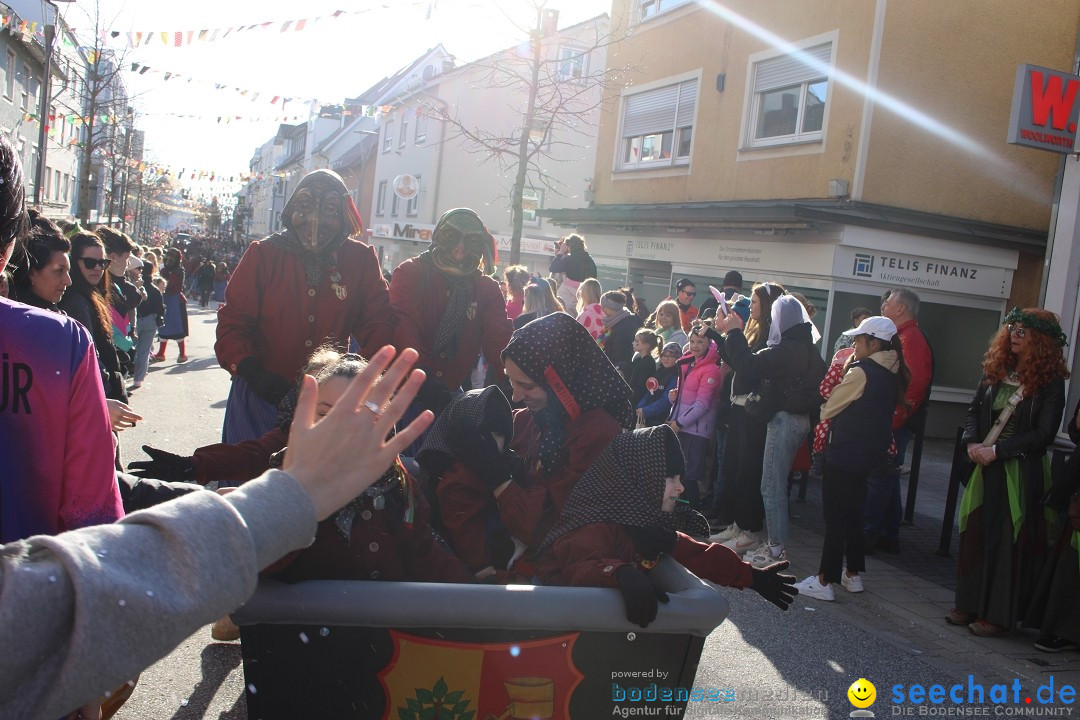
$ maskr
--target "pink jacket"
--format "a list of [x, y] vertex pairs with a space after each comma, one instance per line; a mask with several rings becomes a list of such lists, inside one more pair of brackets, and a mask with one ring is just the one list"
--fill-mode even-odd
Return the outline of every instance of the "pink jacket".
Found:
[[711, 437], [715, 429], [716, 412], [720, 399], [719, 395], [722, 384], [721, 371], [717, 364], [718, 352], [716, 344], [710, 340], [708, 351], [703, 359], [695, 361], [693, 355], [687, 353], [678, 362], [679, 373], [678, 394], [672, 408], [670, 418], [678, 423], [681, 432], [703, 437]]

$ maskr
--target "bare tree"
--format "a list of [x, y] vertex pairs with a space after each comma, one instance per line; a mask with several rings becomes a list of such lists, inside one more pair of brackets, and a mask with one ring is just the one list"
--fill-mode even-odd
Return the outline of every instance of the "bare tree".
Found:
[[[114, 207], [119, 206], [123, 194], [119, 186], [128, 158], [125, 150], [132, 125], [130, 104], [121, 75], [127, 54], [105, 46], [103, 29], [108, 29], [108, 24], [102, 20], [100, 4], [95, 4], [92, 16], [88, 18], [93, 24], [91, 44], [82, 47], [86, 62], [80, 85], [84, 119], [84, 131], [81, 148], [78, 207], [78, 215], [83, 224], [90, 223], [92, 176], [97, 161], [100, 171], [109, 173], [107, 216], [112, 217]], [[98, 183], [105, 179], [99, 176]]]
[[523, 197], [527, 185], [565, 196], [568, 187], [550, 172], [551, 163], [567, 162], [594, 143], [600, 108], [621, 88], [632, 69], [599, 61], [608, 49], [627, 36], [610, 33], [606, 14], [561, 31], [557, 30], [558, 12], [545, 9], [543, 0], [530, 0], [536, 12], [536, 27], [521, 29], [528, 37], [528, 48], [505, 50], [459, 69], [475, 74], [474, 88], [489, 95], [492, 88], [507, 91], [523, 105], [520, 124], [509, 128], [498, 128], [463, 119], [458, 107], [429, 102], [421, 96], [420, 102], [427, 114], [447, 124], [449, 131], [444, 142], [455, 142], [467, 151], [481, 156], [483, 162], [494, 162], [502, 175], [514, 177], [508, 197], [512, 215], [511, 264], [519, 263], [524, 212]]

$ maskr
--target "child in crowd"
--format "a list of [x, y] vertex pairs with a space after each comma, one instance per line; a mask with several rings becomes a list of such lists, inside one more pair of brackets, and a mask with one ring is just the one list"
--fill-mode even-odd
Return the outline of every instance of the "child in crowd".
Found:
[[657, 333], [653, 330], [646, 328], [641, 328], [637, 332], [632, 343], [634, 354], [632, 360], [628, 383], [632, 392], [632, 401], [636, 406], [647, 393], [646, 382], [656, 371], [656, 360], [661, 341]]
[[436, 522], [441, 522], [451, 546], [477, 579], [505, 583], [510, 577], [508, 573], [525, 549], [524, 544], [512, 537], [499, 520], [496, 499], [483, 480], [497, 463], [515, 462], [517, 456], [508, 448], [514, 434], [512, 412], [509, 402], [497, 386], [473, 390], [452, 401], [440, 415], [428, 434], [416, 458], [425, 473], [434, 498]]
[[668, 394], [676, 389], [678, 378], [677, 362], [682, 355], [682, 348], [677, 342], [664, 344], [655, 373], [645, 380], [646, 394], [638, 401], [636, 410], [638, 427], [649, 427], [665, 423], [669, 416], [672, 404]]
[[[320, 523], [312, 546], [287, 556], [263, 572], [290, 583], [310, 579], [375, 579], [393, 581], [474, 582], [472, 575], [436, 534], [428, 523], [429, 506], [418, 486], [398, 460], [382, 478], [338, 512]], [[183, 457], [146, 447], [153, 460], [130, 464], [139, 476], [173, 480], [189, 479], [202, 483], [222, 479], [242, 482], [253, 478], [281, 461], [293, 415], [291, 410], [279, 417], [278, 428], [255, 440], [234, 445], [218, 444], [199, 448], [192, 457]], [[319, 386], [317, 412], [320, 418], [328, 413], [350, 382], [367, 365], [360, 356], [323, 347], [311, 357], [304, 373], [314, 375]]]
[[557, 522], [539, 548], [535, 559], [537, 576], [544, 584], [618, 588], [624, 599], [628, 620], [645, 628], [656, 616], [659, 601], [667, 602], [667, 595], [654, 586], [649, 572], [665, 552], [700, 577], [720, 585], [739, 588], [751, 587], [784, 611], [796, 596], [791, 576], [778, 574], [788, 563], [779, 563], [763, 569], [754, 568], [723, 545], [703, 543], [693, 538], [708, 535], [708, 522], [679, 498], [685, 466], [678, 439], [668, 427], [662, 425], [619, 434], [576, 485]]
[[702, 334], [704, 326], [696, 322], [692, 327], [687, 352], [678, 362], [678, 387], [672, 402], [672, 409], [668, 424], [678, 435], [686, 460], [685, 486], [687, 498], [695, 507], [704, 495], [708, 494], [708, 488], [701, 486], [707, 482], [706, 473], [711, 439], [714, 433], [716, 413], [720, 398], [721, 376], [717, 361], [718, 353], [716, 344]]
[[864, 544], [861, 523], [869, 473], [884, 461], [892, 439], [891, 425], [893, 412], [898, 405], [903, 405], [910, 374], [904, 363], [900, 341], [895, 324], [886, 317], [873, 316], [866, 319], [856, 328], [844, 332], [853, 338], [854, 352], [842, 380], [832, 391], [821, 411], [822, 420], [831, 420], [825, 452], [825, 467], [822, 496], [826, 529], [818, 576], [809, 576], [797, 585], [799, 591], [815, 599], [833, 602], [835, 594], [832, 584], [838, 582], [851, 593], [863, 592], [864, 587], [860, 572], [865, 569]]

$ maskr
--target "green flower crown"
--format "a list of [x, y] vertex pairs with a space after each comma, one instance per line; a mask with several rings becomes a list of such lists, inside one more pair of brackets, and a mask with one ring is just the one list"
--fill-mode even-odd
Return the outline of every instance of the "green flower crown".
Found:
[[1005, 322], [1010, 324], [1015, 323], [1021, 324], [1025, 327], [1042, 333], [1053, 339], [1060, 348], [1069, 345], [1066, 336], [1057, 322], [1052, 320], [1047, 320], [1024, 312], [1018, 307], [1014, 307], [1006, 317]]

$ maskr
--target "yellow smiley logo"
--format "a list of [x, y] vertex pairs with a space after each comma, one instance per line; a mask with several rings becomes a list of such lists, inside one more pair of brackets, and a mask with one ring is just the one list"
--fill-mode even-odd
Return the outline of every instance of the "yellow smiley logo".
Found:
[[872, 683], [864, 678], [860, 678], [851, 685], [848, 690], [848, 698], [852, 705], [857, 708], [863, 709], [867, 708], [873, 704], [876, 698], [876, 688]]

